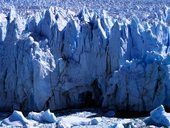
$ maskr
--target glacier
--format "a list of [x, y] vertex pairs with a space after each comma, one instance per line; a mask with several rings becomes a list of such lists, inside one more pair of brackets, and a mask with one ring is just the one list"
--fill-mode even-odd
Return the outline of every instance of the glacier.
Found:
[[98, 107], [117, 110], [140, 111], [149, 111], [163, 104], [165, 107], [170, 108], [170, 49], [169, 45], [170, 41], [170, 8], [165, 8], [167, 9], [161, 19], [154, 20], [154, 22], [142, 22], [135, 16], [129, 19], [116, 19], [116, 17], [109, 16], [105, 10], [100, 15], [85, 8], [77, 14], [77, 13], [57, 7], [53, 7], [43, 12], [32, 14], [26, 18], [22, 17], [16, 13], [15, 9], [11, 9], [11, 11], [8, 15], [1, 13], [0, 16], [0, 111], [8, 111], [19, 110], [27, 112], [34, 111], [40, 111], [48, 109], [53, 111], [67, 108]]

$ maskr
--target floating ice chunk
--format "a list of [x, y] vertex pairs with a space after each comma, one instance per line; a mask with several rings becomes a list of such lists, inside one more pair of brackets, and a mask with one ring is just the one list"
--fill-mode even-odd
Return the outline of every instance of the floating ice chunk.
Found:
[[115, 116], [115, 112], [113, 111], [109, 111], [104, 115], [107, 117], [114, 117]]
[[152, 111], [151, 110], [150, 116], [151, 114], [151, 119], [158, 124], [163, 125], [167, 127], [170, 126], [170, 114], [166, 113], [163, 105], [160, 106]]
[[39, 122], [45, 122], [52, 123], [57, 122], [57, 120], [53, 112], [52, 114], [49, 109], [48, 110], [40, 112], [40, 113], [35, 112], [31, 112], [28, 114], [28, 118], [31, 119], [32, 119]]
[[45, 112], [43, 111], [39, 113], [35, 112], [30, 112], [28, 115], [28, 119], [30, 119], [40, 122], [42, 122], [42, 112]]
[[157, 120], [161, 117], [159, 116], [165, 114], [165, 110], [163, 105], [160, 106], [152, 111], [150, 112], [151, 118], [157, 122]]
[[103, 120], [99, 117], [98, 117], [91, 119], [91, 125], [97, 125], [98, 123], [102, 121]]
[[57, 122], [57, 120], [53, 112], [52, 114], [49, 109], [44, 112], [42, 112], [42, 120], [46, 122], [52, 123]]
[[150, 117], [146, 119], [146, 121], [155, 125], [160, 126], [164, 126], [169, 127], [170, 125], [170, 113], [165, 112], [164, 106], [162, 105], [158, 107], [157, 108], [150, 112]]
[[17, 126], [23, 127], [21, 126], [32, 126], [36, 124], [36, 122], [26, 119], [22, 113], [23, 112], [17, 111], [15, 111], [11, 114], [13, 115], [11, 115], [7, 118], [2, 121], [2, 125], [6, 125]]

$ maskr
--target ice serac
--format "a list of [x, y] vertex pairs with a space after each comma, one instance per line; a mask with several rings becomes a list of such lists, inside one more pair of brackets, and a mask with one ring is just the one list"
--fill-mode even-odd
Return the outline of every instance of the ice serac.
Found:
[[22, 18], [16, 14], [13, 16], [14, 10], [7, 16], [4, 14], [0, 14], [0, 111], [11, 111], [15, 109], [25, 111], [39, 111], [47, 109], [54, 110], [76, 107], [104, 107], [112, 109], [117, 109], [133, 111], [149, 111], [162, 104], [169, 108], [170, 90], [170, 53], [169, 46], [170, 40], [169, 11], [166, 11], [166, 15], [164, 20], [157, 20], [153, 25], [148, 22], [142, 22], [135, 16], [131, 19], [125, 20], [113, 19], [104, 11], [99, 15], [94, 12], [90, 12], [85, 8], [78, 14], [61, 8], [53, 7], [43, 13], [38, 13], [25, 19]]

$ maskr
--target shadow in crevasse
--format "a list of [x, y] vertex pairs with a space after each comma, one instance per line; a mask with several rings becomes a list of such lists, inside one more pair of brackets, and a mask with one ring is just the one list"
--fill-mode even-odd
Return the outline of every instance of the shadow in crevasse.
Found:
[[[103, 117], [114, 118], [112, 117], [119, 118], [129, 118], [127, 119], [132, 118], [140, 118], [149, 116], [151, 114], [148, 112], [142, 112], [128, 111], [116, 111], [104, 109], [105, 110], [101, 109], [103, 110], [98, 110], [98, 112], [94, 115], [89, 116], [89, 118], [98, 117]], [[114, 111], [114, 115], [113, 113]]]
[[85, 116], [87, 117], [94, 116], [98, 117], [97, 116], [99, 117], [100, 116], [102, 112], [101, 112], [100, 108], [74, 108], [70, 109], [65, 109], [57, 111], [54, 112], [56, 117], [65, 116], [74, 115], [82, 113], [87, 114], [85, 113], [89, 113], [89, 114]]
[[120, 118], [133, 118], [146, 117], [150, 115], [150, 112], [143, 112], [129, 111], [116, 111], [115, 113], [115, 117]]
[[[107, 109], [104, 109], [99, 107], [97, 108], [92, 107], [90, 108], [84, 108], [68, 109], [57, 111], [55, 111], [55, 115], [58, 117], [63, 116], [73, 115], [82, 113], [86, 114], [86, 112], [91, 114], [87, 114], [86, 117], [88, 118], [103, 117], [114, 118], [112, 117], [117, 118], [125, 118], [123, 119], [129, 118], [127, 119], [132, 118], [140, 118], [149, 116], [149, 112], [142, 112], [126, 111], [115, 111]], [[110, 112], [114, 112], [114, 114], [112, 113], [111, 115], [107, 113]]]

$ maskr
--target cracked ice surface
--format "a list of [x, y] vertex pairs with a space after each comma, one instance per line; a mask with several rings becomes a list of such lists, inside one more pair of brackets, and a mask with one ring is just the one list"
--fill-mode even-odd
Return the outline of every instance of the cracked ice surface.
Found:
[[25, 19], [21, 17], [12, 8], [11, 15], [5, 16], [5, 14], [1, 14], [0, 24], [0, 111], [8, 111], [18, 109], [24, 111], [40, 111], [46, 109], [55, 110], [73, 107], [97, 106], [115, 109], [135, 111], [148, 111], [162, 104], [170, 108], [170, 78], [170, 51], [169, 47], [170, 39], [170, 21], [169, 23], [170, 12], [167, 7], [165, 15], [162, 15], [162, 19], [155, 21], [152, 25], [148, 22], [142, 22], [135, 16], [129, 20], [117, 20], [107, 15], [105, 11], [100, 15], [84, 9], [77, 14], [60, 8], [54, 7], [42, 13], [36, 13]]

